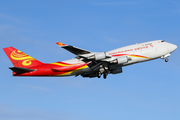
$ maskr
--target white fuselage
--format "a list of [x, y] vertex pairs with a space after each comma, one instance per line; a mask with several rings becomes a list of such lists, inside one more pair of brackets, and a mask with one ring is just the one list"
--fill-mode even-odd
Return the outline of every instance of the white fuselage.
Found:
[[[173, 44], [166, 42], [165, 42], [162, 40], [157, 40], [153, 41], [147, 42], [131, 45], [127, 46], [116, 49], [106, 52], [106, 55], [111, 56], [111, 58], [104, 59], [104, 61], [112, 61], [112, 60], [122, 56], [126, 56], [132, 59], [126, 63], [125, 63], [122, 65], [115, 64], [114, 66], [118, 67], [123, 66], [134, 64], [140, 62], [142, 62], [152, 60], [158, 58], [165, 58], [170, 56], [170, 52], [171, 53], [177, 49], [177, 46]], [[71, 59], [63, 62], [70, 63], [81, 63], [84, 61], [80, 61], [79, 59]], [[85, 69], [78, 71], [81, 72], [90, 72], [92, 71], [88, 68], [85, 68]], [[90, 53], [93, 54], [95, 53]], [[75, 74], [70, 74], [73, 75]]]
[[158, 58], [160, 58], [165, 55], [167, 55], [173, 52], [177, 47], [176, 45], [162, 41], [163, 40], [155, 40], [157, 41], [153, 41], [141, 43], [128, 46], [120, 48], [107, 52], [110, 55], [116, 57], [125, 55], [131, 57], [132, 60], [125, 64], [123, 65], [133, 64], [138, 62], [142, 62]]

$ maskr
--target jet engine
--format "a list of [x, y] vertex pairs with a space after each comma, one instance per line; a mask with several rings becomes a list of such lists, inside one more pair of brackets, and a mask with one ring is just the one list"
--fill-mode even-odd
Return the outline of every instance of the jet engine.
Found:
[[90, 74], [83, 74], [80, 76], [85, 77], [89, 77], [90, 78], [97, 77], [97, 74], [96, 73], [92, 73]]
[[101, 60], [107, 58], [107, 57], [105, 52], [100, 52], [98, 53], [97, 53], [93, 55], [88, 58], [89, 59]]
[[115, 59], [116, 60], [111, 61], [111, 63], [115, 63], [120, 64], [126, 63], [130, 60], [132, 59], [130, 58], [129, 58], [126, 56], [122, 56]]
[[114, 69], [110, 71], [113, 75], [114, 74], [122, 73], [122, 67], [119, 68], [115, 69]]

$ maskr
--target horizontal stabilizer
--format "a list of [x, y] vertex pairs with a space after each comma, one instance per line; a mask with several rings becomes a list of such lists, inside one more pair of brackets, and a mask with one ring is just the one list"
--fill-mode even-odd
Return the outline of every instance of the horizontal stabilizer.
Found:
[[26, 68], [14, 67], [9, 67], [9, 69], [10, 69], [17, 74], [20, 74], [28, 72], [35, 71], [37, 69], [30, 69]]
[[84, 50], [73, 46], [64, 44], [59, 42], [56, 42], [56, 44], [63, 48], [76, 55], [79, 55], [91, 53], [90, 51]]

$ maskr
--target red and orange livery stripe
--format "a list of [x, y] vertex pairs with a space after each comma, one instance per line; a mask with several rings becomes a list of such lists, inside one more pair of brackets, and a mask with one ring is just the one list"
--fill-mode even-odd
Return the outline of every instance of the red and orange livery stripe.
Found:
[[111, 55], [115, 57], [122, 56], [124, 56], [135, 57], [148, 59], [152, 59], [150, 58], [145, 56], [132, 54], [118, 54], [114, 55]]

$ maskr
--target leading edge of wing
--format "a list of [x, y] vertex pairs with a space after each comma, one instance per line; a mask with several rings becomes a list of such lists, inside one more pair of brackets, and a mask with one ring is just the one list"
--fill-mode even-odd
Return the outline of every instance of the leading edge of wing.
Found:
[[64, 44], [59, 42], [56, 42], [56, 44], [63, 48], [76, 55], [80, 55], [92, 53], [90, 51], [84, 50], [73, 46]]

